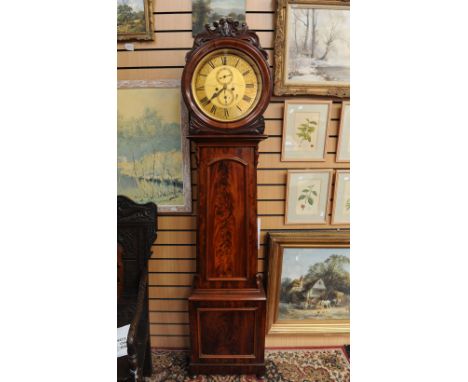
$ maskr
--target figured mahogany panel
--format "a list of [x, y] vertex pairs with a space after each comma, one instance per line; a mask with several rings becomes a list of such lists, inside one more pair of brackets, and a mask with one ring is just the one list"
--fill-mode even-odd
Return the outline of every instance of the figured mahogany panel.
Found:
[[213, 244], [206, 249], [209, 256], [207, 264], [207, 280], [246, 280], [248, 275], [247, 262], [246, 256], [238, 256], [248, 252], [247, 240], [242, 240], [248, 236], [247, 203], [248, 190], [247, 186], [248, 174], [248, 163], [236, 157], [214, 159], [208, 166], [207, 172], [208, 198], [211, 202], [207, 204], [206, 212], [207, 220], [207, 242]]
[[257, 321], [256, 316], [257, 308], [198, 308], [199, 334], [199, 341], [200, 345], [199, 354], [200, 359], [205, 358], [255, 358], [255, 330]]
[[205, 288], [218, 288], [222, 287], [237, 288], [251, 288], [256, 287], [255, 277], [256, 273], [257, 242], [256, 221], [256, 182], [255, 159], [257, 141], [253, 143], [238, 142], [240, 143], [217, 142], [216, 146], [210, 142], [198, 142], [197, 146], [199, 162], [199, 184], [198, 249], [197, 264], [200, 277], [198, 286]]

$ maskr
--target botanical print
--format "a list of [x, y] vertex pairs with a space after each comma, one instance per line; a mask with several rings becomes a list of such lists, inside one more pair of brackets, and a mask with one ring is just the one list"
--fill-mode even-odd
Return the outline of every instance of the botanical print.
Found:
[[305, 179], [297, 182], [297, 194], [296, 215], [314, 215], [318, 213], [319, 205], [319, 194], [321, 187], [321, 179], [315, 179], [311, 180]]
[[210, 24], [224, 17], [229, 17], [240, 22], [245, 22], [245, 0], [192, 0], [192, 34], [195, 36], [204, 30], [205, 24]]
[[118, 33], [145, 33], [146, 29], [145, 12], [145, 8], [144, 0], [117, 0], [117, 29]]
[[297, 112], [294, 116], [294, 125], [296, 131], [294, 135], [294, 146], [290, 149], [295, 150], [314, 150], [316, 145], [317, 139], [318, 128], [320, 120], [320, 114], [318, 113]]
[[165, 206], [184, 206], [184, 156], [181, 133], [181, 108], [180, 87], [154, 87], [150, 88], [118, 88], [118, 193], [126, 196], [139, 203], [154, 202], [160, 207]]
[[332, 222], [334, 224], [350, 224], [350, 171], [342, 171], [338, 170], [336, 175], [334, 205], [333, 209]]
[[327, 221], [327, 205], [328, 205], [331, 170], [318, 170], [314, 171], [304, 170], [288, 170], [285, 224], [325, 224]]
[[321, 161], [325, 159], [325, 147], [329, 117], [329, 111], [331, 107], [331, 101], [294, 101], [288, 100], [285, 102], [283, 140], [283, 146], [281, 158], [282, 161]]
[[350, 248], [285, 248], [283, 254], [280, 294], [278, 312], [278, 320], [349, 320], [350, 294]]
[[350, 106], [349, 102], [344, 102], [342, 108], [341, 121], [339, 137], [337, 153], [337, 162], [346, 162], [350, 161]]
[[349, 9], [299, 4], [288, 5], [287, 16], [286, 75], [285, 84], [305, 85], [310, 84], [319, 84], [328, 85], [349, 83], [350, 71], [349, 14]]

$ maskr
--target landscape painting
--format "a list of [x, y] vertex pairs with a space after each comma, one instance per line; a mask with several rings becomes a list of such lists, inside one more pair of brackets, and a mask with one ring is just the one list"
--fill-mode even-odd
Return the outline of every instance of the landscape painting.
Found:
[[285, 84], [349, 84], [350, 72], [350, 65], [349, 10], [300, 5], [290, 5], [288, 9], [288, 29], [286, 70], [287, 76]]
[[227, 17], [231, 18], [240, 22], [245, 22], [245, 0], [232, 0], [228, 1], [222, 0], [192, 0], [192, 19], [193, 23], [192, 28], [192, 33], [194, 37], [199, 33], [205, 30], [204, 26], [220, 20], [220, 18]]
[[350, 93], [350, 19], [349, 0], [344, 0], [338, 4], [333, 0], [277, 0], [275, 47], [275, 75], [274, 94], [279, 96], [286, 95], [297, 95], [301, 94], [326, 96], [349, 97]]
[[153, 202], [157, 204], [159, 212], [191, 212], [191, 199], [189, 153], [189, 145], [185, 137], [186, 133], [185, 112], [181, 103], [181, 91], [177, 81], [120, 81], [118, 92], [118, 116], [117, 120], [118, 138], [118, 194], [126, 196], [138, 203]]
[[349, 320], [350, 314], [350, 248], [295, 248], [284, 248], [283, 254], [278, 314], [278, 321], [291, 320]]
[[153, 17], [151, 4], [151, 0], [117, 0], [117, 26], [118, 40], [130, 40], [134, 39], [139, 40], [139, 39], [146, 40], [152, 39], [153, 34], [152, 27], [152, 17]]

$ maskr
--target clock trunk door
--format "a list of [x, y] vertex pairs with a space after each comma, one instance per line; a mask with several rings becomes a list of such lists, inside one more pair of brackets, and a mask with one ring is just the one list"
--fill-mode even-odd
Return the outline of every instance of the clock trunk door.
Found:
[[255, 287], [255, 276], [257, 271], [256, 197], [255, 145], [241, 147], [236, 145], [228, 144], [217, 147], [211, 147], [201, 143], [198, 147], [200, 160], [199, 191], [200, 221], [198, 237], [199, 241], [199, 255], [200, 287], [208, 287], [251, 288]]

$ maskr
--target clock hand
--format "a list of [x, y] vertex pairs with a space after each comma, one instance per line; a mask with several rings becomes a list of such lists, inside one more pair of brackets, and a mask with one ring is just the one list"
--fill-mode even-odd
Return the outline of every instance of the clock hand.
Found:
[[222, 89], [221, 89], [217, 92], [214, 93], [210, 99], [210, 101], [217, 97], [222, 91], [226, 89], [227, 85], [225, 84]]

